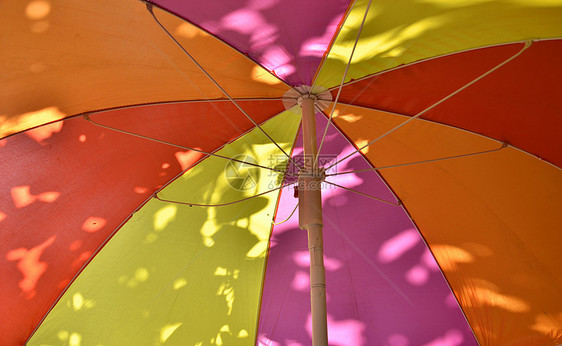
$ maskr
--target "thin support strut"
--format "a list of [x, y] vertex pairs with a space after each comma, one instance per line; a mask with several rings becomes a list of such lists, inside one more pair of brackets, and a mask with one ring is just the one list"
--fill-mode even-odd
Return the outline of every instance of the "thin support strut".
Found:
[[282, 221], [276, 223], [272, 221], [272, 225], [276, 226], [279, 225], [280, 225], [288, 221], [293, 215], [298, 207], [298, 201], [295, 206], [289, 216]]
[[335, 162], [326, 168], [326, 170], [341, 162], [345, 160], [369, 146], [397, 130], [408, 123], [418, 118], [432, 109], [451, 98], [472, 85], [495, 71], [516, 58], [532, 45], [532, 41], [527, 41], [522, 49], [513, 55], [473, 80], [467, 83], [453, 92], [423, 110], [402, 123], [393, 128], [387, 132], [378, 137]]
[[268, 134], [265, 131], [253, 118], [248, 115], [246, 111], [227, 93], [225, 89], [220, 86], [220, 85], [196, 60], [175, 38], [160, 22], [157, 18], [153, 11], [153, 3], [146, 2], [147, 9], [150, 13], [155, 21], [158, 25], [189, 58], [198, 68], [202, 73], [206, 75], [213, 84], [235, 105], [269, 140], [298, 168], [303, 168], [296, 164], [296, 162], [292, 159], [290, 155], [286, 153], [276, 141]]
[[340, 172], [326, 174], [327, 177], [332, 176], [365, 172], [374, 171], [379, 171], [385, 169], [401, 167], [413, 165], [443, 161], [459, 158], [467, 157], [490, 153], [502, 150], [509, 145], [506, 143], [502, 143], [502, 145], [498, 148], [482, 151], [464, 154], [440, 158], [421, 161], [399, 164], [392, 165], [359, 170]]
[[195, 206], [200, 207], [219, 207], [226, 206], [246, 201], [266, 194], [285, 188], [295, 183], [290, 184], [286, 184], [270, 190], [238, 200], [230, 202], [218, 204], [206, 204], [194, 203], [178, 201], [169, 200], [162, 198], [158, 196], [157, 192], [153, 194], [154, 198], [164, 202], [172, 203], [177, 204], [187, 205], [191, 207]]
[[401, 204], [392, 202], [379, 198], [375, 197], [365, 193], [352, 189], [348, 188], [332, 182], [326, 181], [324, 182], [339, 188], [361, 195], [372, 199], [381, 202], [395, 206], [401, 206], [399, 205]]
[[192, 148], [172, 143], [160, 140], [142, 135], [116, 128], [101, 124], [94, 121], [87, 114], [83, 116], [85, 120], [97, 126], [114, 131], [125, 134], [133, 136], [158, 143], [167, 145], [182, 149], [187, 150], [198, 152], [210, 156], [212, 156], [228, 160], [229, 161], [237, 162], [248, 165], [256, 167], [273, 171], [284, 174], [294, 176], [294, 174], [284, 171], [277, 169], [259, 165], [254, 163], [244, 161], [228, 157], [194, 148]]
[[[370, 8], [372, 0], [370, 0], [366, 8], [364, 16], [359, 29], [351, 52], [348, 61], [344, 74], [343, 74], [341, 82], [329, 116], [321, 141], [314, 159], [316, 164], [318, 162], [319, 156], [328, 131], [329, 127], [331, 123], [334, 112], [338, 103], [339, 98], [352, 61], [353, 56], [355, 51], [362, 31]], [[311, 89], [314, 87], [314, 83]]]

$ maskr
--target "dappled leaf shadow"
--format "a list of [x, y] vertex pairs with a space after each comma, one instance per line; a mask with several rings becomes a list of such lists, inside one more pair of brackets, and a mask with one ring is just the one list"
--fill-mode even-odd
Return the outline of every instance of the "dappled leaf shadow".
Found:
[[[472, 345], [476, 342], [456, 302], [451, 303], [449, 290], [423, 240], [401, 208], [376, 201], [328, 185], [323, 191], [324, 244], [330, 345], [423, 344], [442, 341], [452, 345]], [[285, 223], [275, 226], [272, 238], [261, 311], [258, 344], [271, 345], [295, 344], [304, 345], [310, 344], [310, 299], [309, 292], [306, 231], [300, 230], [296, 216]], [[327, 179], [351, 188], [393, 202], [393, 195], [373, 171]], [[351, 151], [346, 141], [331, 128], [322, 152], [340, 156]], [[341, 172], [369, 168], [362, 156], [357, 156], [338, 165], [336, 169]], [[295, 203], [292, 192], [285, 189], [282, 194], [277, 221], [282, 220]], [[317, 118], [318, 136], [322, 135], [325, 119]]]

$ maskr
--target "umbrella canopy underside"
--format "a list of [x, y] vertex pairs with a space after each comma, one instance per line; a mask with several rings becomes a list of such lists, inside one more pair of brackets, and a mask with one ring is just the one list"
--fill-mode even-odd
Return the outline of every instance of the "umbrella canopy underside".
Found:
[[[562, 342], [562, 263], [560, 259], [562, 192], [562, 87], [560, 83], [562, 47], [562, 5], [549, 0], [487, 1], [297, 1], [154, 1], [153, 16], [140, 1], [7, 0], [0, 3], [0, 150], [2, 154], [0, 208], [0, 295], [0, 344], [19, 345], [217, 344], [310, 345], [309, 262], [305, 231], [299, 229], [293, 186], [296, 170], [286, 153], [298, 163], [302, 158], [299, 106], [286, 109], [282, 97], [291, 88], [310, 84], [332, 95], [328, 108], [316, 114], [318, 142], [323, 142], [320, 161], [328, 170], [323, 195], [329, 337], [331, 345], [554, 345]], [[225, 156], [274, 169], [244, 165]], [[185, 52], [158, 26], [157, 18]]]

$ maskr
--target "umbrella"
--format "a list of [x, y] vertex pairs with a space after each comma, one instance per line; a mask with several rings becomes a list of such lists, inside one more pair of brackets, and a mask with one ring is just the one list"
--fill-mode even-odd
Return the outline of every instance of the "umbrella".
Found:
[[[1, 340], [6, 345], [240, 344], [309, 345], [313, 334], [309, 287], [322, 289], [318, 272], [309, 277], [310, 259], [306, 232], [300, 227], [307, 212], [296, 205], [311, 191], [300, 188], [305, 167], [318, 167], [312, 180], [322, 187], [323, 254], [329, 345], [554, 345], [562, 342], [562, 264], [560, 253], [562, 218], [561, 96], [562, 6], [553, 0], [473, 1], [418, 0], [404, 1], [287, 1], [266, 0], [192, 1], [160, 0], [147, 3], [131, 1], [6, 0], [0, 3], [1, 23], [0, 145], [1, 159]], [[304, 145], [300, 122], [308, 114]], [[318, 155], [306, 149], [317, 137]]]

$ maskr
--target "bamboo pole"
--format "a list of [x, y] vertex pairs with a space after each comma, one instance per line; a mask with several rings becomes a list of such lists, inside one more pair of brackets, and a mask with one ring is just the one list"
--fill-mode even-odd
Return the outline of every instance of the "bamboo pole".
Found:
[[301, 102], [302, 112], [302, 124], [304, 151], [305, 156], [304, 165], [304, 170], [299, 176], [299, 221], [300, 227], [308, 231], [308, 244], [310, 256], [310, 272], [312, 327], [313, 346], [328, 346], [327, 325], [325, 272], [323, 259], [322, 214], [321, 185], [323, 178], [315, 158], [317, 154], [317, 146], [314, 103], [315, 105], [314, 95], [304, 95]]

